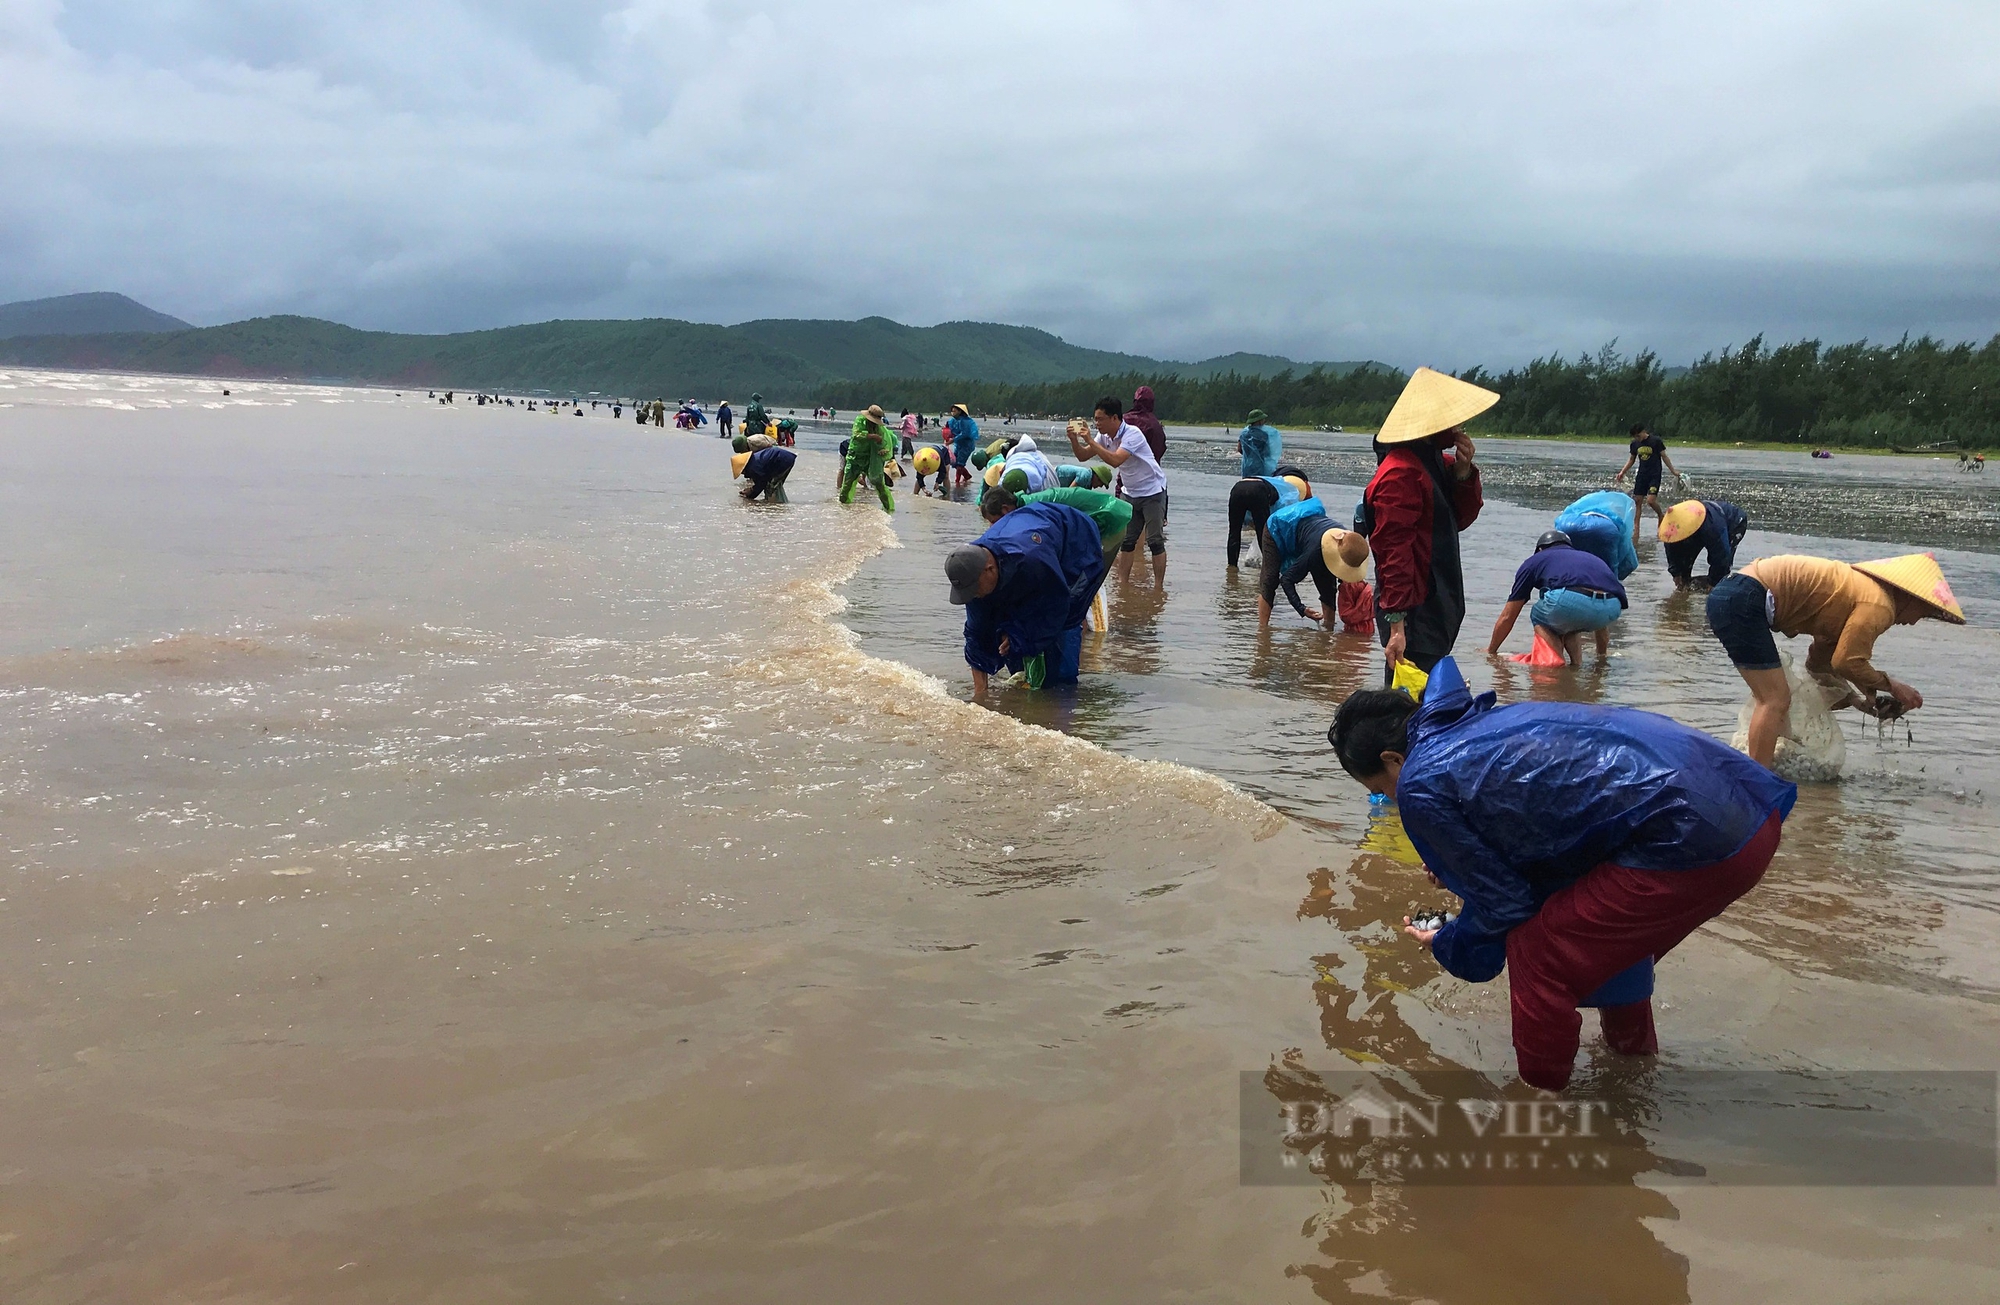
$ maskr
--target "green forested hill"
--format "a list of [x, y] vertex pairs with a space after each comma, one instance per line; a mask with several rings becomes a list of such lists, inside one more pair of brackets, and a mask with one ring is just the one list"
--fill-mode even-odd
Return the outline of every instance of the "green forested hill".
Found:
[[667, 319], [559, 321], [448, 335], [418, 335], [365, 331], [307, 317], [275, 316], [217, 326], [152, 333], [23, 336], [0, 340], [0, 362], [19, 365], [147, 371], [235, 377], [273, 377], [499, 390], [541, 390], [649, 397], [711, 397], [761, 390], [773, 399], [802, 401], [828, 383], [894, 376], [1024, 385], [1121, 372], [1274, 374], [1297, 364], [1260, 355], [1235, 355], [1201, 364], [1183, 364], [1075, 346], [1036, 328], [961, 321], [917, 329], [875, 316], [856, 322], [770, 319], [728, 327]]

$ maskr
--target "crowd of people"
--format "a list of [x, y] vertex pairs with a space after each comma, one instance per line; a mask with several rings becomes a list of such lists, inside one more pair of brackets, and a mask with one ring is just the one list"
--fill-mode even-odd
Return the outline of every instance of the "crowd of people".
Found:
[[[1280, 591], [1299, 615], [1340, 633], [1371, 635], [1382, 651], [1383, 688], [1357, 691], [1339, 706], [1327, 736], [1344, 771], [1396, 811], [1432, 882], [1461, 899], [1457, 915], [1402, 923], [1452, 975], [1477, 983], [1509, 971], [1514, 1041], [1521, 1078], [1549, 1091], [1566, 1087], [1581, 1040], [1581, 1009], [1597, 1009], [1607, 1048], [1638, 1056], [1658, 1050], [1651, 1000], [1656, 962], [1759, 882], [1779, 846], [1798, 788], [1773, 769], [1792, 718], [1794, 686], [1811, 685], [1824, 707], [1888, 719], [1923, 705], [1919, 691], [1873, 666], [1874, 643], [1892, 626], [1929, 618], [1962, 624], [1965, 617], [1934, 557], [1923, 552], [1859, 563], [1785, 554], [1736, 565], [1751, 519], [1724, 498], [1659, 499], [1665, 473], [1685, 483], [1659, 436], [1638, 424], [1612, 488], [1585, 495], [1556, 515], [1519, 567], [1484, 651], [1498, 657], [1525, 612], [1533, 649], [1515, 660], [1562, 668], [1608, 654], [1612, 629], [1629, 610], [1642, 517], [1649, 510], [1673, 586], [1706, 591], [1706, 616], [1717, 645], [1751, 691], [1750, 723], [1742, 750], [1657, 713], [1564, 701], [1498, 704], [1493, 693], [1472, 695], [1453, 656], [1467, 609], [1460, 537], [1477, 523], [1485, 500], [1475, 445], [1464, 426], [1499, 400], [1493, 391], [1419, 367], [1373, 440], [1377, 465], [1350, 520], [1331, 513], [1262, 411], [1252, 410], [1238, 436], [1240, 478], [1228, 494], [1226, 564], [1237, 568], [1248, 536], [1259, 552], [1259, 626], [1269, 624]], [[918, 494], [983, 478], [978, 508], [986, 529], [944, 555], [950, 602], [964, 607], [964, 656], [979, 700], [1005, 672], [1034, 690], [1076, 682], [1085, 634], [1108, 578], [1131, 587], [1138, 545], [1146, 544], [1152, 588], [1165, 591], [1170, 494], [1166, 434], [1143, 387], [1129, 406], [1108, 395], [1064, 431], [1075, 462], [1057, 465], [1028, 434], [981, 443], [977, 421], [956, 404], [926, 440], [924, 419], [871, 407], [856, 416], [840, 451], [839, 501], [866, 483], [890, 513], [902, 456], [912, 458]], [[738, 440], [733, 466], [748, 498], [780, 498], [795, 454]], [[1802, 679], [1787, 672], [1775, 635], [1811, 637]], [[1310, 577], [1319, 603], [1306, 605], [1296, 587]]]

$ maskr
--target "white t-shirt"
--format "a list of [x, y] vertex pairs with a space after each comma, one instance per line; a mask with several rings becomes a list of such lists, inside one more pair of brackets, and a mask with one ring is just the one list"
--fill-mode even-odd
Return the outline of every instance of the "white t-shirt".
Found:
[[1143, 498], [1164, 492], [1167, 488], [1167, 479], [1152, 451], [1144, 432], [1129, 423], [1122, 423], [1114, 444], [1132, 455], [1116, 469], [1126, 494], [1134, 498]]

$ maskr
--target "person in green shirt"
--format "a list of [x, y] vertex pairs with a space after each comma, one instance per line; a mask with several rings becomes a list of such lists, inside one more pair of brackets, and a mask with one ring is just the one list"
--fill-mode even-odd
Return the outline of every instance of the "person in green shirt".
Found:
[[839, 500], [842, 504], [851, 504], [856, 485], [865, 477], [876, 492], [884, 510], [893, 513], [896, 508], [884, 466], [894, 447], [894, 438], [886, 422], [885, 413], [879, 405], [873, 405], [854, 419], [840, 485]]
[[1051, 502], [1071, 507], [1090, 517], [1098, 528], [1107, 568], [1111, 565], [1131, 523], [1132, 509], [1131, 503], [1107, 492], [1080, 488], [1054, 488], [1020, 496], [1004, 487], [987, 490], [980, 503], [981, 515], [988, 524], [994, 523], [1026, 502]]

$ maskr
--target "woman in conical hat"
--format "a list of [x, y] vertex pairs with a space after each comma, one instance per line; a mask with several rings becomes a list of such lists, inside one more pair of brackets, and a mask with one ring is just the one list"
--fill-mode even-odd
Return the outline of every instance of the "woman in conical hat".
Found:
[[1812, 636], [1806, 670], [1846, 680], [1856, 690], [1830, 708], [1852, 707], [1877, 715], [1877, 693], [1889, 694], [1898, 714], [1924, 705], [1920, 692], [1874, 668], [1871, 661], [1874, 642], [1893, 625], [1907, 625], [1928, 617], [1963, 625], [1965, 616], [1932, 554], [1922, 553], [1853, 564], [1802, 555], [1760, 559], [1715, 585], [1706, 606], [1710, 625], [1751, 690], [1754, 701], [1746, 751], [1766, 767], [1773, 763], [1777, 741], [1790, 716], [1791, 694], [1772, 633]]
[[1426, 672], [1451, 651], [1466, 612], [1457, 535], [1473, 523], [1484, 503], [1472, 442], [1461, 426], [1499, 401], [1499, 394], [1422, 366], [1412, 376], [1375, 438], [1378, 469], [1365, 490], [1358, 528], [1366, 535], [1376, 568], [1376, 623], [1386, 654], [1385, 684], [1405, 658]]

